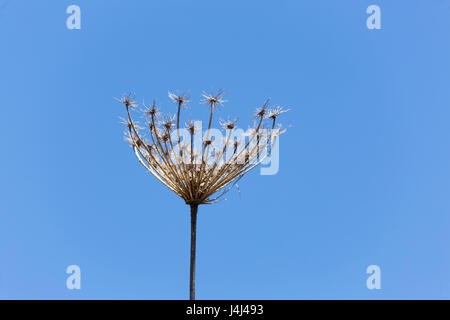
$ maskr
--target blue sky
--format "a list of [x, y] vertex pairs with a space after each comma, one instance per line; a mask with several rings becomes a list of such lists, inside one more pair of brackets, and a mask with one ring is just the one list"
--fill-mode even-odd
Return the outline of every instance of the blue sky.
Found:
[[[139, 99], [160, 101], [165, 111], [175, 111], [167, 96], [167, 90], [190, 90], [193, 99], [188, 112], [201, 119], [207, 112], [206, 107], [198, 104], [203, 89], [226, 88], [228, 102], [217, 117], [237, 116], [245, 129], [255, 108], [267, 98], [292, 110], [281, 121], [290, 128], [280, 141], [280, 171], [274, 176], [261, 176], [256, 170], [240, 181], [240, 192], [232, 191], [225, 202], [198, 208], [197, 299], [450, 299], [449, 213], [450, 209], [450, 60], [449, 23], [450, 4], [448, 0], [418, 1], [175, 1], [101, 0], [47, 1], [0, 0], [0, 83], [2, 120], [0, 139], [3, 151], [0, 160], [0, 299], [184, 299], [188, 297], [189, 247], [189, 207], [142, 169], [123, 139], [119, 116], [125, 115], [122, 106], [112, 99], [133, 90]], [[73, 264], [81, 266], [82, 290], [66, 289], [66, 267]], [[81, 30], [66, 29], [66, 8], [73, 3], [81, 7]], [[373, 264], [381, 267], [381, 290], [366, 289], [366, 267]], [[368, 30], [366, 8], [373, 3], [381, 6], [381, 30]]]

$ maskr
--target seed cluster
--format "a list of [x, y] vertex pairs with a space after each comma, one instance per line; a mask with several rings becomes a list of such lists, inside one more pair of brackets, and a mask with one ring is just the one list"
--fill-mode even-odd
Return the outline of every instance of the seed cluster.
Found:
[[[124, 96], [120, 99], [126, 109], [127, 118], [123, 121], [126, 126], [126, 139], [132, 147], [140, 163], [163, 184], [183, 199], [187, 204], [194, 205], [214, 203], [224, 195], [240, 179], [248, 172], [262, 162], [271, 153], [271, 147], [279, 135], [285, 132], [276, 122], [278, 115], [288, 111], [278, 106], [270, 107], [268, 101], [256, 110], [254, 125], [246, 132], [249, 141], [236, 139], [234, 134], [236, 129], [236, 120], [220, 121], [221, 127], [225, 132], [223, 144], [220, 148], [215, 147], [210, 133], [214, 112], [225, 102], [223, 90], [212, 94], [204, 93], [202, 102], [209, 107], [209, 119], [208, 128], [202, 138], [200, 147], [196, 148], [194, 141], [198, 130], [194, 122], [189, 121], [184, 128], [180, 128], [181, 109], [186, 106], [189, 100], [189, 95], [169, 93], [169, 97], [177, 106], [177, 116], [165, 115], [161, 114], [155, 102], [149, 107], [144, 104], [140, 107], [130, 95]], [[144, 114], [145, 127], [140, 127], [131, 115], [136, 111]], [[181, 131], [188, 132], [188, 138], [180, 133]]]

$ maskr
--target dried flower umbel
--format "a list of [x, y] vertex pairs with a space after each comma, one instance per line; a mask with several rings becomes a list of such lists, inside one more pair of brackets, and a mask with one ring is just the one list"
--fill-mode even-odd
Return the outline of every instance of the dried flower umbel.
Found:
[[[122, 121], [126, 126], [126, 139], [133, 149], [140, 163], [165, 186], [179, 196], [190, 206], [191, 220], [190, 292], [190, 300], [195, 299], [195, 267], [197, 211], [199, 205], [217, 202], [240, 179], [248, 172], [261, 163], [270, 154], [271, 146], [279, 135], [284, 132], [276, 123], [277, 117], [287, 111], [278, 106], [271, 108], [268, 101], [255, 111], [254, 124], [242, 137], [236, 136], [236, 119], [219, 122], [225, 134], [222, 145], [217, 146], [217, 141], [212, 139], [212, 122], [214, 112], [225, 102], [223, 91], [210, 94], [204, 93], [202, 102], [209, 107], [209, 118], [208, 127], [201, 139], [200, 146], [195, 146], [196, 136], [202, 134], [191, 120], [187, 122], [186, 127], [180, 128], [181, 109], [186, 106], [189, 100], [189, 95], [169, 93], [170, 100], [176, 104], [177, 115], [161, 114], [155, 102], [150, 107], [143, 104], [142, 109], [130, 95], [124, 96], [120, 100], [126, 108], [127, 118]], [[131, 115], [135, 111], [143, 113], [145, 121], [145, 127], [140, 127]]]

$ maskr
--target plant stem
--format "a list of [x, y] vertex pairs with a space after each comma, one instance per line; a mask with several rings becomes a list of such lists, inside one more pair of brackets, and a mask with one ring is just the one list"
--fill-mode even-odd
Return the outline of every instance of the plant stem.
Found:
[[196, 233], [197, 217], [197, 213], [198, 205], [196, 204], [190, 204], [191, 212], [191, 241], [190, 264], [190, 300], [195, 300], [195, 268], [196, 248]]

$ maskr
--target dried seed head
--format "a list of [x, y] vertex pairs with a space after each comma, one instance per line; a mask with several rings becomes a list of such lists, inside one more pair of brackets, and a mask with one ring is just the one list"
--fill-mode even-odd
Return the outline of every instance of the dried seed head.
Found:
[[[287, 111], [278, 106], [269, 109], [267, 100], [264, 105], [256, 111], [254, 124], [245, 135], [255, 137], [255, 139], [248, 139], [244, 137], [230, 137], [236, 128], [236, 120], [219, 121], [222, 128], [229, 131], [225, 137], [223, 147], [213, 148], [215, 139], [207, 135], [200, 148], [194, 150], [194, 132], [200, 128], [194, 125], [194, 121], [188, 121], [186, 125], [191, 135], [186, 142], [184, 136], [180, 145], [180, 137], [178, 132], [178, 144], [173, 144], [171, 133], [176, 124], [177, 129], [180, 112], [175, 116], [168, 115], [164, 116], [160, 115], [155, 103], [149, 108], [143, 104], [143, 111], [147, 129], [145, 133], [152, 139], [150, 143], [145, 137], [144, 132], [132, 118], [131, 112], [127, 112], [128, 120], [121, 119], [128, 129], [125, 138], [134, 149], [142, 164], [164, 184], [188, 203], [204, 204], [214, 202], [229, 190], [227, 186], [231, 187], [235, 181], [258, 164], [261, 157], [271, 152], [270, 144], [274, 142], [271, 138], [278, 136], [286, 131], [279, 126], [275, 128], [275, 119], [281, 114]], [[208, 104], [211, 109], [210, 121], [211, 123], [213, 109], [218, 107], [225, 102], [222, 90], [212, 94], [204, 93], [202, 102]], [[169, 98], [178, 105], [178, 109], [187, 104], [189, 96], [169, 92]], [[120, 101], [125, 104], [127, 108], [136, 106], [134, 99], [129, 95], [123, 97]], [[273, 119], [272, 130], [264, 129], [263, 119]], [[212, 198], [219, 190], [223, 190], [223, 192]], [[146, 159], [144, 164], [141, 158]]]
[[235, 126], [237, 119], [232, 120], [232, 122], [229, 118], [227, 121], [220, 121], [221, 127], [222, 125], [223, 129], [228, 130], [232, 130], [236, 127]]
[[122, 118], [121, 116], [120, 118], [120, 123], [125, 125], [130, 131], [132, 127], [132, 126], [131, 122], [127, 119]]
[[255, 112], [254, 117], [261, 117], [261, 118], [265, 116], [267, 112], [267, 109], [263, 107], [261, 108], [257, 108]]
[[169, 113], [161, 122], [162, 125], [166, 130], [170, 132], [173, 128], [175, 124], [175, 116], [171, 116]]
[[158, 114], [158, 109], [159, 109], [156, 105], [155, 100], [152, 105], [152, 108], [146, 110], [146, 114], [148, 114], [151, 118], [152, 116], [152, 118], [157, 116]]
[[191, 134], [195, 134], [194, 133], [196, 129], [194, 123], [195, 122], [189, 121], [186, 124], [187, 129], [188, 129]]
[[127, 95], [123, 95], [121, 99], [117, 99], [124, 104], [127, 108], [130, 107], [132, 108], [137, 106], [136, 101], [134, 99], [134, 95], [129, 94]]
[[190, 95], [189, 93], [181, 94], [177, 93], [173, 93], [169, 91], [168, 94], [169, 98], [174, 102], [178, 103], [179, 106], [187, 106], [188, 100], [189, 102]]
[[220, 105], [224, 105], [222, 104], [227, 101], [223, 100], [224, 96], [224, 93], [222, 89], [221, 89], [214, 93], [209, 93], [209, 94], [204, 92], [202, 95], [204, 98], [201, 102], [205, 104], [207, 104], [212, 108], [216, 108]]
[[263, 105], [262, 107], [256, 109], [254, 116], [255, 117], [257, 118], [258, 117], [262, 118], [266, 115], [270, 100], [268, 99]]
[[288, 110], [284, 110], [281, 106], [275, 106], [274, 108], [268, 111], [268, 113], [265, 118], [267, 119], [271, 119], [275, 120], [278, 116], [289, 111], [289, 108]]

